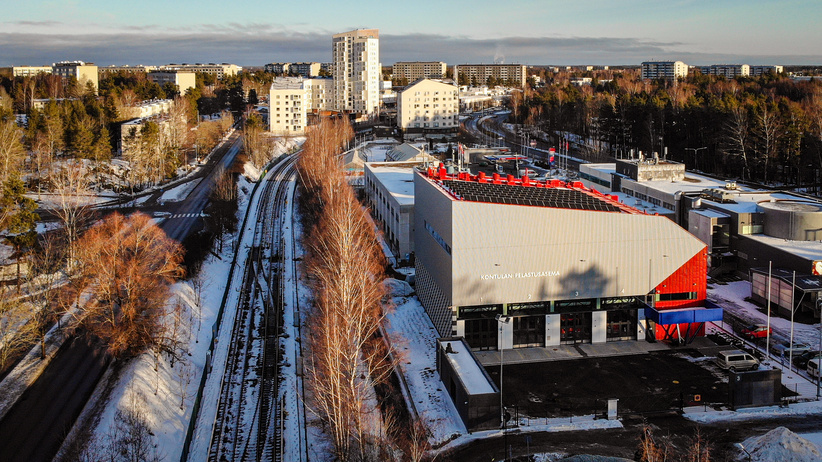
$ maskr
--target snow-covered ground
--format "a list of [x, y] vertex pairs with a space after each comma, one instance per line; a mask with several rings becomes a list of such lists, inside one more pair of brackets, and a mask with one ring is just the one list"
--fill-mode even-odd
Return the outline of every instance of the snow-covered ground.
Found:
[[199, 184], [200, 180], [196, 180], [194, 181], [190, 181], [183, 183], [165, 191], [159, 199], [160, 202], [178, 202], [184, 200], [193, 189]]
[[[212, 328], [215, 324], [227, 281], [226, 277], [230, 269], [233, 250], [231, 245], [225, 245], [221, 255], [213, 254], [206, 259], [196, 281], [181, 281], [173, 287], [170, 301], [181, 303], [185, 311], [184, 324], [189, 328], [184, 338], [188, 352], [181, 361], [171, 362], [167, 356], [161, 355], [157, 358], [148, 352], [127, 365], [114, 388], [105, 409], [94, 426], [93, 439], [90, 443], [91, 450], [99, 450], [109, 443], [114, 428], [118, 409], [132, 409], [136, 406], [141, 414], [145, 416], [154, 435], [153, 441], [161, 451], [160, 455], [169, 460], [179, 460], [192, 412], [193, 403], [205, 365], [211, 337]], [[240, 176], [238, 217], [240, 221], [248, 206], [248, 197], [242, 190], [251, 191], [252, 187], [244, 178]], [[234, 240], [235, 236], [225, 236], [228, 243]], [[226, 303], [228, 307], [237, 303]], [[224, 319], [231, 314], [225, 312]], [[208, 446], [208, 436], [204, 444]]]

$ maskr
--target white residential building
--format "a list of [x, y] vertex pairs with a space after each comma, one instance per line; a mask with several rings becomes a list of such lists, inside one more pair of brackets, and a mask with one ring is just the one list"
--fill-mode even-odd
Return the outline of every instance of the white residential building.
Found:
[[702, 73], [708, 75], [723, 76], [726, 78], [731, 79], [740, 76], [750, 76], [750, 66], [746, 64], [713, 64], [715, 65], [705, 66], [701, 68]]
[[675, 82], [677, 78], [683, 78], [687, 76], [689, 68], [688, 65], [681, 61], [650, 61], [641, 63], [641, 79], [646, 80], [663, 79]]
[[13, 77], [22, 76], [20, 77], [34, 76], [41, 73], [46, 74], [52, 74], [52, 66], [14, 66], [12, 69], [12, 73]]
[[201, 63], [191, 64], [184, 63], [182, 64], [168, 64], [159, 68], [163, 70], [176, 70], [198, 72], [215, 75], [219, 80], [226, 76], [233, 76], [242, 72], [242, 67], [233, 64], [225, 63], [209, 63], [205, 64]]
[[289, 63], [280, 62], [276, 63], [269, 63], [264, 66], [264, 71], [268, 73], [292, 75], [297, 75], [309, 78], [318, 76], [321, 69], [321, 63], [317, 62], [297, 62]]
[[455, 131], [459, 125], [459, 98], [458, 89], [455, 85], [429, 79], [421, 79], [408, 86], [398, 94], [397, 119], [397, 124], [400, 129], [419, 132], [430, 130]]
[[422, 78], [439, 79], [445, 78], [446, 74], [446, 62], [396, 62], [393, 66], [393, 77], [396, 79], [406, 79], [407, 82], [410, 83]]
[[172, 83], [178, 87], [179, 93], [183, 95], [190, 89], [196, 88], [196, 80], [195, 73], [190, 71], [172, 70], [155, 70], [148, 73], [148, 79], [162, 86], [166, 83]]
[[784, 72], [784, 67], [780, 65], [754, 65], [750, 67], [750, 76], [759, 76], [764, 74], [773, 73], [778, 74]]
[[489, 77], [499, 81], [504, 81], [508, 82], [513, 86], [524, 86], [526, 82], [527, 74], [526, 66], [518, 64], [462, 64], [454, 66], [454, 76], [455, 80], [459, 81], [460, 76], [464, 75], [473, 86], [475, 80], [478, 85], [487, 84]]
[[379, 60], [379, 31], [375, 29], [361, 29], [333, 35], [332, 47], [334, 94], [334, 109], [368, 115], [377, 112], [379, 108], [380, 98], [381, 66]]
[[272, 133], [280, 135], [303, 135], [309, 122], [309, 115], [329, 108], [332, 83], [331, 79], [305, 79], [301, 77], [284, 77], [275, 79], [272, 83], [269, 96], [269, 128]]
[[80, 86], [81, 90], [84, 90], [87, 83], [89, 82], [93, 85], [95, 94], [98, 88], [98, 67], [92, 63], [86, 63], [82, 61], [63, 61], [52, 64], [52, 70], [53, 74], [58, 75], [66, 79], [73, 77], [77, 80]]

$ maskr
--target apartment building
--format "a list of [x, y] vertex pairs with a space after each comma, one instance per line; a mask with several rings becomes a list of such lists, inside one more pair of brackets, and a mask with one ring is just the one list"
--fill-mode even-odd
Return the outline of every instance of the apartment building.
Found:
[[195, 73], [190, 71], [174, 70], [154, 70], [148, 73], [148, 79], [161, 85], [168, 83], [176, 85], [180, 94], [185, 94], [190, 89], [194, 89], [196, 85], [196, 80]]
[[458, 87], [441, 81], [426, 79], [421, 79], [406, 87], [397, 97], [397, 126], [406, 133], [438, 131], [448, 132], [456, 130], [459, 125], [459, 100]]
[[309, 78], [319, 76], [321, 68], [321, 63], [315, 62], [301, 62], [287, 63], [282, 62], [278, 63], [269, 63], [264, 66], [264, 71], [270, 73], [288, 75], [297, 75]]
[[233, 64], [225, 63], [218, 64], [212, 63], [204, 64], [200, 63], [192, 64], [184, 63], [182, 64], [168, 64], [159, 68], [163, 70], [175, 70], [195, 72], [199, 72], [214, 75], [219, 79], [221, 79], [226, 76], [233, 76], [242, 72], [242, 67]]
[[780, 65], [754, 65], [750, 67], [750, 75], [755, 77], [770, 73], [778, 74], [784, 72], [784, 67]]
[[421, 79], [441, 79], [445, 77], [446, 73], [446, 62], [398, 62], [393, 65], [393, 77], [396, 79], [406, 79], [408, 83]]
[[459, 65], [455, 65], [454, 75], [456, 80], [463, 74], [470, 82], [475, 80], [479, 84], [485, 84], [491, 76], [496, 80], [501, 80], [509, 82], [514, 86], [524, 86], [526, 82], [526, 66], [518, 64], [463, 64]]
[[137, 73], [139, 72], [146, 73], [158, 69], [158, 66], [142, 65], [136, 65], [132, 66], [128, 65], [112, 65], [98, 68], [98, 72], [133, 72]]
[[360, 29], [338, 34], [332, 36], [332, 49], [334, 96], [334, 109], [366, 115], [372, 114], [378, 111], [380, 99], [381, 66], [379, 60], [379, 29]]
[[687, 77], [689, 68], [688, 65], [681, 61], [650, 61], [641, 63], [641, 78], [644, 80], [649, 80], [662, 79], [670, 81], [677, 81], [675, 79]]
[[328, 109], [331, 102], [331, 95], [332, 83], [331, 79], [305, 79], [301, 77], [282, 77], [274, 80], [271, 85], [269, 97], [269, 130], [273, 133], [279, 135], [303, 135], [309, 123], [309, 116], [323, 110]]
[[88, 81], [93, 84], [95, 94], [98, 88], [98, 67], [92, 63], [86, 63], [82, 61], [62, 61], [57, 63], [52, 64], [52, 73], [60, 76], [66, 79], [73, 77], [77, 80], [81, 88], [85, 88]]
[[13, 77], [25, 77], [34, 76], [41, 73], [46, 74], [52, 74], [52, 66], [12, 66], [12, 73]]
[[701, 72], [706, 75], [723, 76], [728, 79], [743, 76], [750, 76], [750, 66], [746, 64], [713, 64], [715, 65], [705, 66], [701, 68]]

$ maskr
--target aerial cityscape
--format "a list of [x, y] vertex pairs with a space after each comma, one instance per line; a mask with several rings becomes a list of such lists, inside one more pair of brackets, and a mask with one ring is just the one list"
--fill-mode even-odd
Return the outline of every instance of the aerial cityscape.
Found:
[[822, 116], [822, 4], [806, 1], [774, 2], [534, 2], [455, 4], [424, 2], [399, 8], [368, 1], [346, 8], [321, 0], [312, 4], [170, 4], [149, 0], [138, 6], [91, 2], [16, 2], [0, 23], [0, 461], [671, 461], [822, 461]]

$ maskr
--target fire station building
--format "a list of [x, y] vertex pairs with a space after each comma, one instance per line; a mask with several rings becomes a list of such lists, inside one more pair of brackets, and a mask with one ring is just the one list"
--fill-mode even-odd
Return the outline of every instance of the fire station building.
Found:
[[414, 173], [416, 272], [416, 292], [441, 337], [463, 336], [472, 349], [496, 349], [633, 340], [664, 340], [687, 342], [704, 333], [704, 322], [721, 319], [721, 310], [706, 301], [707, 245], [667, 218], [642, 212], [619, 202], [615, 196], [604, 195], [577, 182], [565, 183], [558, 180], [538, 181], [510, 176], [461, 173], [452, 176], [442, 166]]

